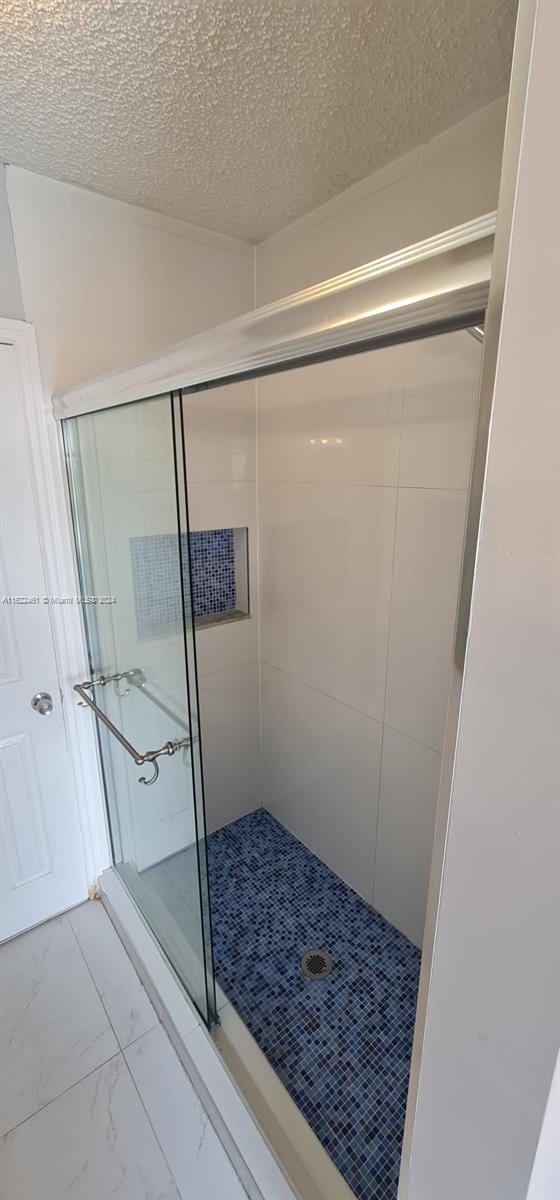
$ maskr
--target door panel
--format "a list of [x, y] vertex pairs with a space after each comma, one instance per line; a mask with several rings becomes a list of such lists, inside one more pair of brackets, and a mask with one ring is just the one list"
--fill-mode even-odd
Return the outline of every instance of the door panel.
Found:
[[93, 679], [111, 677], [86, 693], [141, 756], [170, 746], [151, 763], [138, 764], [101, 720], [98, 727], [115, 866], [205, 1019], [212, 1020], [215, 1011], [207, 892], [204, 819], [199, 764], [198, 721], [192, 638], [189, 628], [190, 597], [189, 550], [180, 441], [181, 433], [169, 395], [65, 421], [64, 437], [70, 474], [83, 592], [98, 601], [84, 607]]
[[[49, 615], [50, 598], [45, 596], [46, 591], [36, 519], [17, 352], [13, 346], [0, 344], [0, 420], [2, 435], [0, 442], [0, 836], [0, 939], [5, 939], [87, 898], [87, 887], [72, 770], [68, 751]], [[31, 697], [40, 690], [52, 696], [52, 711], [44, 716], [31, 708]]]

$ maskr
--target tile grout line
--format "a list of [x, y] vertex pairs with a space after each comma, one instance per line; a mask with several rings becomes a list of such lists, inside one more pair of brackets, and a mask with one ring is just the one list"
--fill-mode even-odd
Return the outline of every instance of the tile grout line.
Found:
[[383, 713], [381, 725], [381, 737], [379, 767], [377, 790], [377, 804], [373, 848], [370, 892], [372, 906], [374, 898], [380, 818], [384, 743], [385, 737], [385, 721], [388, 689], [393, 597], [397, 539], [397, 534], [402, 446], [402, 436], [406, 389], [402, 387], [400, 400], [399, 441], [397, 465], [397, 484], [393, 531], [393, 539], [388, 611], [387, 633], [385, 657], [385, 674], [383, 700]]
[[[142, 1036], [141, 1034], [125, 1047], [122, 1046], [116, 1030], [112, 1021], [106, 1005], [84, 951], [79, 938], [72, 924], [71, 920], [67, 917], [68, 922], [77, 945], [100, 1002], [106, 1015], [109, 1026], [113, 1033], [121, 1053]], [[119, 938], [119, 944], [132, 967], [137, 980], [146, 995], [144, 987], [137, 972], [122, 943]], [[99, 904], [113, 931], [116, 932], [105, 909], [100, 900], [90, 900], [85, 902], [87, 904]], [[154, 1014], [156, 1018], [155, 1024], [150, 1028], [154, 1028], [160, 1023], [154, 1008]], [[144, 1033], [148, 1032], [151, 1030], [145, 1030]]]
[[[180, 1200], [182, 1200], [182, 1194], [158, 1135], [154, 1125], [147, 1110], [146, 1105], [127, 1060], [123, 1051], [123, 1058], [125, 1066], [134, 1088], [139, 1099], [149, 1125], [152, 1130], [161, 1154], [169, 1172], [170, 1177], [175, 1186]], [[168, 1041], [186, 1080], [189, 1082], [188, 1077], [164, 1028], [163, 1032]], [[154, 1027], [141, 1036], [148, 1036], [157, 1026]], [[209, 1120], [208, 1115], [205, 1113], [207, 1120]], [[162, 1025], [159, 1021], [157, 1025]]]
[[124, 1059], [124, 1055], [120, 1046], [117, 1041], [118, 1048], [116, 1052], [111, 1055], [60, 1092], [9, 1129], [4, 1132], [0, 1138], [0, 1144], [13, 1133], [27, 1123], [32, 1120], [75, 1088], [79, 1086], [98, 1071], [120, 1057]]
[[292, 487], [309, 486], [356, 489], [365, 490], [381, 489], [390, 490], [402, 490], [406, 491], [468, 493], [468, 487], [452, 487], [421, 484], [402, 484], [398, 482], [374, 483], [363, 483], [351, 481], [314, 480], [292, 479], [268, 479], [261, 482], [261, 487], [274, 486], [288, 486]]
[[[264, 740], [262, 658], [262, 616], [261, 605], [262, 563], [263, 559], [261, 537], [261, 482], [259, 416], [259, 383], [258, 378], [254, 380], [255, 398], [255, 535], [256, 539], [255, 562], [257, 605], [257, 646], [258, 734], [259, 782], [259, 799], [261, 808], [263, 807], [264, 771]], [[255, 272], [256, 270], [256, 255], [255, 257]]]
[[366, 719], [379, 725], [383, 724], [382, 720], [347, 702], [302, 679], [298, 676], [279, 667], [263, 658], [261, 664], [272, 670], [276, 671], [285, 677], [294, 680], [302, 686], [307, 688], [358, 714]]

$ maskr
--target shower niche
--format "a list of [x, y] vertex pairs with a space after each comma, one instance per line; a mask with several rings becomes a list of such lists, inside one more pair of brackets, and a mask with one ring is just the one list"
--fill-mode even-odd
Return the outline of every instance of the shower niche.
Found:
[[183, 535], [181, 562], [183, 574], [190, 568], [190, 581], [180, 580], [178, 574], [179, 564], [175, 549], [176, 533], [136, 536], [129, 539], [135, 614], [139, 641], [168, 636], [173, 627], [179, 626], [183, 618], [183, 594], [190, 593], [191, 607], [186, 609], [186, 616], [200, 628], [241, 619], [249, 615], [248, 530], [241, 528], [196, 530]]

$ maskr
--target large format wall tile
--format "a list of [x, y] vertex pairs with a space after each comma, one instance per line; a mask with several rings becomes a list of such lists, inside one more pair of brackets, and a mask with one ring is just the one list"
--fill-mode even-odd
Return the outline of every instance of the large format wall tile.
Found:
[[400, 489], [398, 502], [385, 713], [386, 724], [430, 747], [441, 751], [444, 731], [467, 499], [465, 492], [427, 489]]
[[478, 401], [478, 387], [482, 346], [465, 330], [398, 348], [401, 352], [401, 375], [404, 385], [403, 413], [399, 481], [400, 486], [468, 489]]
[[199, 678], [206, 815], [209, 832], [249, 812], [260, 804], [260, 773], [258, 691], [258, 665], [256, 661], [234, 668]]
[[261, 653], [263, 661], [381, 721], [383, 714], [396, 498], [395, 488], [337, 485], [267, 483], [260, 487], [261, 587]]
[[385, 726], [383, 744], [373, 903], [377, 910], [420, 948], [422, 944], [441, 760], [442, 755]]
[[371, 898], [381, 750], [381, 724], [268, 666], [262, 666], [263, 758], [263, 802], [265, 807], [320, 858], [362, 895]]
[[256, 479], [255, 383], [244, 381], [183, 396], [184, 423], [186, 442], [187, 472], [189, 483], [201, 482], [250, 481]]
[[360, 354], [348, 359], [337, 360], [309, 366], [259, 380], [257, 384], [258, 414], [259, 479], [263, 480], [396, 485], [397, 481], [402, 390], [394, 374], [393, 350]]
[[257, 608], [258, 602], [256, 489], [254, 483], [193, 483], [189, 488], [189, 518], [191, 530], [233, 528], [248, 528], [248, 561], [250, 618], [197, 630], [197, 654], [199, 675], [201, 676], [244, 664], [257, 658]]

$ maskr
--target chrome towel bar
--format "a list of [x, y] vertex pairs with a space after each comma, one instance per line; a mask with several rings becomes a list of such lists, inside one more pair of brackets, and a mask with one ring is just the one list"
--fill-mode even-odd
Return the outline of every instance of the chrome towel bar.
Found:
[[133, 759], [136, 765], [151, 764], [153, 768], [153, 774], [149, 779], [142, 775], [138, 781], [143, 784], [149, 786], [157, 781], [159, 774], [159, 765], [156, 760], [163, 755], [173, 755], [179, 750], [191, 745], [190, 737], [166, 742], [163, 746], [156, 750], [139, 753], [95, 702], [89, 693], [96, 686], [104, 686], [112, 681], [116, 683], [123, 678], [129, 678], [137, 672], [131, 671], [108, 676], [103, 676], [74, 685], [73, 689], [81, 698], [82, 705], [87, 705]]

